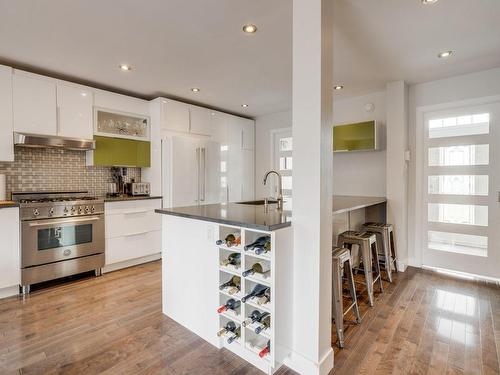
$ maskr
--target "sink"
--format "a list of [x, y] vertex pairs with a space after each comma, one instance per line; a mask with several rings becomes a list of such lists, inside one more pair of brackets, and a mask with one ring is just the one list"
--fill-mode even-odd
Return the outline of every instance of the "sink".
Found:
[[[237, 204], [250, 205], [254, 205], [256, 206], [263, 205], [265, 204], [265, 200], [262, 199], [262, 200], [249, 201], [237, 202]], [[278, 202], [279, 201], [273, 200], [268, 200], [268, 204], [277, 204]]]

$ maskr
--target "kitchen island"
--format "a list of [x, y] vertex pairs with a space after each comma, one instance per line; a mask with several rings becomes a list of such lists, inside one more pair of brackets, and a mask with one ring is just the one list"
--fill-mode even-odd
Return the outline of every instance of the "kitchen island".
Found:
[[[277, 370], [289, 355], [292, 347], [292, 329], [293, 237], [291, 222], [291, 212], [277, 210], [275, 205], [270, 205], [267, 211], [262, 204], [223, 203], [156, 210], [162, 217], [162, 289], [163, 313], [187, 328], [218, 348], [225, 347], [268, 374]], [[257, 321], [245, 326], [244, 321], [255, 312], [268, 315], [270, 325], [261, 332]], [[243, 297], [256, 289], [268, 290], [267, 294], [244, 301]], [[244, 249], [260, 238], [266, 238], [267, 245], [252, 249]], [[256, 272], [243, 276], [243, 271], [253, 268], [258, 263], [266, 272]], [[219, 288], [233, 280], [239, 281], [239, 288], [229, 287]], [[218, 308], [228, 304], [233, 299], [237, 306], [231, 306], [218, 314]], [[229, 324], [235, 332], [218, 332]], [[267, 344], [270, 343], [270, 352], [266, 353]], [[227, 242], [227, 238], [232, 238], [235, 242]]]

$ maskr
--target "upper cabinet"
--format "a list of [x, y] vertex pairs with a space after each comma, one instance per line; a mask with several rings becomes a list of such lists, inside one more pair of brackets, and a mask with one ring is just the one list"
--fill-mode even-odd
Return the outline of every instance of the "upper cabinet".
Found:
[[190, 112], [190, 127], [189, 129], [190, 133], [202, 135], [208, 135], [206, 136], [212, 135], [211, 119], [212, 115], [210, 114], [213, 112], [206, 108], [191, 105], [189, 108]]
[[57, 112], [56, 85], [55, 81], [44, 77], [15, 70], [13, 77], [13, 117], [14, 131], [26, 133], [50, 135], [57, 135]]
[[149, 117], [149, 102], [141, 99], [101, 90], [94, 89], [94, 105], [100, 108], [109, 110], [111, 112], [130, 114], [141, 116]]
[[92, 117], [93, 109], [93, 92], [82, 87], [65, 85], [57, 83], [57, 100], [58, 122], [58, 135], [73, 138], [88, 139], [92, 139], [93, 135]]
[[189, 105], [187, 104], [167, 99], [161, 99], [161, 110], [162, 116], [161, 129], [188, 133], [190, 128], [190, 118]]
[[12, 105], [12, 68], [0, 65], [0, 161], [14, 161], [13, 140], [13, 128]]
[[253, 120], [251, 120], [243, 118], [239, 118], [240, 125], [242, 130], [242, 149], [247, 150], [254, 150], [255, 129], [255, 125]]

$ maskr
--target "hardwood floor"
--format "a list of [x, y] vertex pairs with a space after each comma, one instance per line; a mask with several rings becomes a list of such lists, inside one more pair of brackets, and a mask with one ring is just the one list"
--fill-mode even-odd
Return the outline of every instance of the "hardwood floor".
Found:
[[[225, 349], [219, 351], [161, 313], [161, 271], [159, 261], [148, 264], [107, 274], [99, 278], [87, 278], [37, 291], [25, 299], [11, 298], [0, 301], [0, 374], [242, 374], [263, 374]], [[335, 349], [335, 374], [393, 373], [436, 374], [499, 374], [500, 322], [500, 289], [494, 286], [451, 279], [432, 273], [409, 269], [406, 273], [397, 275], [398, 280], [390, 285], [386, 283], [385, 293], [377, 295], [375, 308], [368, 308], [365, 301], [361, 301], [363, 320], [362, 325], [349, 325], [346, 331], [346, 348], [342, 350]], [[293, 375], [293, 371], [283, 368], [278, 375]]]

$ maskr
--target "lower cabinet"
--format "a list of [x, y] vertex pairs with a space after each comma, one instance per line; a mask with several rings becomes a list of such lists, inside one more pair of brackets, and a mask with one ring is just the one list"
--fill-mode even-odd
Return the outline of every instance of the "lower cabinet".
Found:
[[147, 199], [140, 200], [113, 202], [106, 202], [105, 207], [105, 212], [106, 228], [105, 232], [106, 242], [105, 265], [104, 272], [110, 271], [149, 261], [156, 255], [160, 256], [161, 250], [161, 215], [155, 213], [154, 210], [161, 208], [161, 199]]
[[19, 223], [19, 210], [16, 206], [11, 208], [0, 208], [0, 238], [2, 238], [2, 243], [0, 255], [0, 298], [2, 298], [19, 293], [20, 273], [20, 256]]

